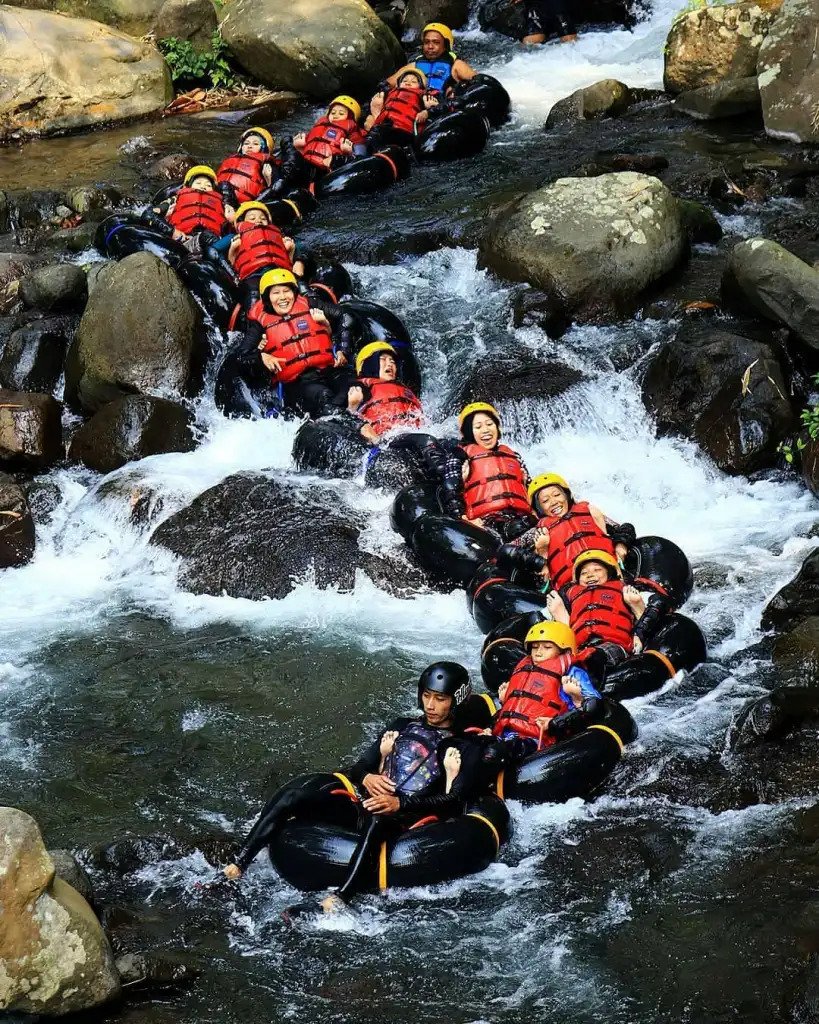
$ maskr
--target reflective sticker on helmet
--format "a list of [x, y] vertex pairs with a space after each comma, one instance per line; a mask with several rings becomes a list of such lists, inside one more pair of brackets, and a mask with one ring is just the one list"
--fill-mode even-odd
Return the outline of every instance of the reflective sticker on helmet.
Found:
[[459, 687], [454, 696], [456, 706], [461, 704], [467, 697], [471, 691], [471, 686], [469, 682], [466, 682]]

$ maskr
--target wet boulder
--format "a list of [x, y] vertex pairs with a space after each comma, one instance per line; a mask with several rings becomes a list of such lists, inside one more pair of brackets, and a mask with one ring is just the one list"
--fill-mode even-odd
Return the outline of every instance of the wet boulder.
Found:
[[578, 90], [554, 104], [547, 117], [545, 128], [549, 129], [559, 125], [576, 121], [590, 120], [617, 116], [627, 110], [632, 100], [631, 90], [625, 84], [614, 79], [606, 79]]
[[819, 142], [819, 122], [816, 117], [816, 104], [819, 97], [819, 61], [816, 54], [816, 40], [819, 29], [819, 10], [813, 0], [786, 0], [760, 48], [758, 67], [759, 81], [766, 132], [770, 135], [799, 142], [815, 144]]
[[15, 0], [15, 6], [38, 10], [56, 11], [74, 18], [92, 19], [136, 37], [142, 36], [150, 30], [152, 22], [162, 4], [162, 0]]
[[785, 325], [805, 344], [815, 350], [819, 350], [819, 272], [774, 241], [761, 238], [754, 238], [739, 243], [732, 251], [723, 277], [722, 286], [725, 299], [743, 310], [749, 304], [768, 319]]
[[677, 266], [688, 248], [678, 203], [672, 193], [658, 179], [628, 171], [589, 178], [562, 178], [500, 209], [492, 220], [481, 247], [482, 260], [501, 277], [528, 282], [549, 296], [556, 312], [582, 321], [626, 307], [641, 291]]
[[658, 432], [682, 434], [696, 441], [722, 470], [731, 473], [748, 473], [771, 464], [776, 458], [778, 445], [792, 430], [794, 419], [781, 366], [771, 345], [696, 321], [688, 321], [675, 337], [665, 342], [651, 356], [643, 383], [643, 398], [656, 419]]
[[464, 25], [468, 18], [469, 12], [469, 0], [408, 0], [407, 5], [405, 23], [406, 27], [421, 30], [427, 23], [434, 22], [444, 23], [451, 28], [457, 29]]
[[786, 686], [777, 688], [770, 693], [749, 703], [740, 711], [729, 730], [728, 745], [731, 750], [743, 750], [761, 743], [779, 740], [802, 722], [819, 719], [819, 689], [805, 686]]
[[405, 58], [398, 40], [364, 0], [293, 0], [289, 3], [271, 4], [266, 0], [234, 0], [222, 8], [220, 26], [223, 38], [242, 67], [256, 78], [271, 87], [295, 90], [323, 100], [339, 92], [365, 93], [405, 62]]
[[767, 605], [762, 616], [762, 628], [767, 629], [777, 629], [792, 628], [810, 618], [819, 616], [819, 549], [815, 549], [805, 559], [797, 575], [776, 593]]
[[194, 49], [201, 53], [211, 49], [213, 34], [217, 27], [216, 9], [211, 0], [165, 0], [158, 11], [152, 30], [156, 38], [175, 38], [190, 42]]
[[808, 616], [787, 632], [776, 636], [773, 653], [773, 661], [779, 674], [804, 686], [819, 687], [819, 616]]
[[97, 22], [46, 11], [0, 5], [0, 37], [4, 41], [0, 51], [0, 126], [7, 131], [25, 134], [44, 134], [89, 127], [146, 115], [163, 109], [173, 96], [169, 71], [160, 52], [152, 45], [109, 28]]
[[697, 89], [730, 79], [741, 79], [756, 75], [759, 51], [783, 0], [744, 0], [744, 2], [700, 7], [679, 15], [674, 21], [666, 42], [665, 51], [664, 85], [668, 92], [677, 93]]
[[93, 903], [93, 889], [90, 877], [74, 855], [68, 849], [54, 849], [47, 852], [53, 863], [56, 876], [76, 890], [89, 903]]
[[42, 310], [47, 312], [74, 308], [83, 305], [87, 297], [86, 275], [82, 269], [72, 264], [63, 263], [42, 267], [26, 275], [20, 282], [20, 296], [27, 307]]
[[119, 996], [121, 988], [111, 949], [100, 924], [86, 900], [73, 888], [55, 874], [55, 867], [45, 848], [36, 821], [21, 810], [0, 807], [0, 905], [3, 909], [3, 928], [0, 934], [0, 1011], [60, 1016], [99, 1006]]
[[191, 386], [199, 339], [200, 313], [193, 299], [173, 270], [155, 256], [142, 251], [127, 257], [106, 272], [94, 287], [67, 357], [65, 394], [68, 402], [94, 413], [107, 402], [131, 393], [187, 393]]
[[63, 452], [60, 404], [51, 395], [27, 393], [0, 389], [0, 464], [19, 466], [34, 469], [47, 468], [62, 457]]
[[106, 404], [74, 434], [69, 449], [69, 457], [101, 473], [109, 473], [129, 462], [168, 452], [191, 451], [196, 446], [192, 432], [193, 416], [189, 411], [177, 403], [164, 399], [141, 395], [124, 396]]
[[579, 371], [556, 361], [545, 362], [524, 351], [487, 356], [453, 385], [447, 397], [444, 408], [447, 414], [457, 413], [466, 404], [479, 400], [497, 404], [528, 399], [546, 400], [557, 397], [582, 381], [583, 377]]
[[68, 342], [69, 322], [63, 318], [46, 318], [41, 320], [36, 320], [12, 332], [0, 357], [0, 386], [17, 391], [53, 393], [62, 374]]
[[260, 600], [265, 598], [282, 599], [308, 574], [320, 589], [335, 587], [351, 590], [358, 570], [363, 572], [379, 586], [392, 592], [403, 592], [413, 580], [405, 565], [392, 564], [384, 558], [364, 552], [358, 544], [362, 531], [357, 522], [359, 515], [341, 501], [336, 491], [316, 486], [305, 489], [255, 473], [240, 473], [227, 478], [197, 497], [189, 506], [164, 521], [154, 533], [150, 542], [171, 551], [180, 558], [179, 586], [194, 593]]
[[681, 93], [677, 98], [674, 105], [677, 110], [698, 120], [714, 120], [751, 114], [760, 110], [760, 96], [758, 82], [755, 76], [746, 78], [724, 81]]
[[23, 565], [30, 561], [35, 552], [35, 528], [30, 508], [22, 488], [7, 473], [0, 473], [0, 568], [10, 568]]
[[706, 206], [693, 200], [678, 199], [681, 216], [686, 233], [691, 244], [716, 244], [723, 236], [723, 230], [713, 211]]

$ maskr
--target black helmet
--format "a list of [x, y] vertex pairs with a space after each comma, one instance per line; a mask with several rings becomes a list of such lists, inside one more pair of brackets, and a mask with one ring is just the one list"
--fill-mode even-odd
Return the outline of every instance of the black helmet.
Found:
[[453, 709], [464, 703], [472, 693], [472, 689], [468, 672], [463, 666], [454, 662], [442, 661], [431, 664], [423, 671], [419, 679], [418, 690], [418, 707], [423, 709], [422, 696], [425, 689], [453, 697]]

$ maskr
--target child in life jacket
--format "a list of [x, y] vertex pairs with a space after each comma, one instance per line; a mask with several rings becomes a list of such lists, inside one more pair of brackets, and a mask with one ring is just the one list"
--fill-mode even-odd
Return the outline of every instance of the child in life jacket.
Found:
[[243, 309], [247, 310], [259, 297], [259, 283], [266, 270], [280, 268], [292, 271], [298, 278], [304, 274], [304, 264], [296, 255], [296, 245], [292, 238], [284, 235], [279, 228], [272, 224], [269, 211], [265, 204], [257, 201], [242, 203], [236, 213], [234, 224], [237, 233], [230, 240], [227, 258], [239, 278]]
[[282, 177], [283, 163], [273, 155], [274, 138], [265, 128], [254, 127], [246, 130], [242, 135], [237, 152], [228, 156], [219, 166], [217, 173], [217, 184], [229, 187], [238, 204], [242, 204], [255, 200], [264, 191], [272, 186], [275, 179]]
[[462, 441], [448, 456], [444, 469], [442, 504], [446, 514], [456, 516], [473, 525], [493, 531], [504, 540], [510, 540], [535, 524], [527, 493], [529, 474], [519, 454], [500, 442], [501, 432], [500, 415], [489, 403], [476, 402], [468, 405], [461, 411], [458, 420]]
[[423, 425], [424, 417], [421, 403], [415, 394], [398, 379], [398, 365], [396, 351], [387, 341], [375, 341], [363, 347], [356, 358], [356, 370], [359, 380], [348, 390], [348, 412], [356, 415], [365, 421], [360, 430], [361, 437], [375, 445], [385, 433], [397, 428], [417, 428]]
[[644, 646], [639, 623], [646, 610], [646, 602], [636, 587], [623, 583], [616, 557], [607, 551], [591, 549], [578, 555], [574, 563], [574, 582], [557, 591], [552, 591], [547, 598], [548, 611], [556, 621], [569, 625], [575, 634], [579, 650], [591, 653], [586, 662], [592, 674], [599, 678], [603, 676], [607, 667], [618, 664], [631, 654], [639, 654]]
[[405, 145], [412, 140], [416, 132], [421, 131], [429, 116], [429, 112], [438, 106], [438, 98], [427, 91], [427, 79], [423, 72], [416, 68], [408, 68], [399, 77], [395, 87], [376, 93], [371, 102], [371, 112], [364, 124], [367, 131], [367, 147], [370, 153], [391, 144]]
[[216, 241], [228, 228], [228, 216], [222, 196], [216, 189], [216, 173], [208, 166], [196, 165], [187, 172], [182, 186], [170, 200], [153, 211], [163, 215], [173, 230], [173, 239], [185, 242], [198, 236], [200, 249]]
[[565, 623], [547, 621], [535, 624], [524, 638], [527, 656], [517, 664], [508, 682], [500, 687], [498, 694], [501, 704], [492, 728], [492, 734], [508, 745], [508, 756], [517, 760], [554, 744], [562, 734], [561, 721], [589, 700], [601, 698], [585, 669], [578, 663], [576, 655], [577, 643], [573, 630]]
[[307, 134], [303, 132], [294, 136], [293, 143], [296, 150], [314, 171], [326, 172], [344, 164], [352, 158], [357, 150], [363, 154], [365, 135], [358, 123], [362, 111], [360, 105], [351, 97], [342, 95], [335, 98], [330, 104], [326, 115], [319, 119]]

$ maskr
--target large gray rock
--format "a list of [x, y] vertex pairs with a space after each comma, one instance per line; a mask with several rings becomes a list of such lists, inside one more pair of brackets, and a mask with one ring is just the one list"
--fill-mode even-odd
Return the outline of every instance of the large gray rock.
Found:
[[142, 252], [128, 256], [107, 272], [94, 288], [69, 351], [66, 367], [66, 400], [93, 413], [107, 402], [131, 393], [155, 394], [186, 393], [189, 387], [196, 349], [200, 314], [192, 298], [173, 270], [155, 256]]
[[63, 263], [46, 266], [36, 270], [25, 276], [20, 283], [20, 296], [27, 307], [49, 311], [54, 311], [74, 308], [83, 305], [87, 297], [87, 288], [86, 275], [81, 268], [72, 264]]
[[51, 395], [26, 393], [0, 389], [0, 463], [37, 469], [47, 468], [62, 457], [61, 406]]
[[750, 305], [768, 319], [786, 325], [803, 343], [819, 351], [819, 272], [777, 243], [766, 239], [754, 238], [739, 243], [732, 251], [723, 278], [723, 289], [726, 299], [742, 305]]
[[22, 488], [7, 473], [0, 473], [0, 568], [9, 568], [23, 565], [30, 561], [35, 551], [35, 528], [31, 512]]
[[340, 92], [363, 93], [404, 63], [404, 54], [396, 38], [364, 0], [291, 0], [287, 3], [271, 3], [267, 0], [233, 0], [222, 9], [220, 25], [223, 37], [241, 65], [262, 82], [273, 87], [290, 89], [324, 99]]
[[777, 629], [792, 628], [809, 619], [819, 616], [819, 549], [814, 549], [805, 559], [796, 576], [777, 592], [765, 608], [762, 617], [762, 627], [766, 629]]
[[819, 143], [819, 118], [815, 115], [819, 97], [819, 59], [816, 42], [819, 31], [819, 8], [814, 0], [786, 0], [760, 49], [758, 64], [759, 81], [765, 125], [768, 134], [801, 142]]
[[0, 5], [0, 133], [45, 134], [89, 127], [146, 115], [163, 109], [173, 96], [169, 71], [162, 56], [155, 47], [93, 21], [73, 18], [50, 12]]
[[36, 821], [21, 810], [0, 807], [0, 906], [3, 912], [3, 927], [0, 931], [0, 1011], [60, 1016], [99, 1006], [119, 996], [121, 989], [110, 946], [97, 919], [85, 899], [68, 884], [55, 876], [54, 865], [45, 848]]
[[15, 0], [14, 6], [37, 10], [58, 12], [76, 18], [89, 19], [115, 28], [134, 37], [142, 36], [148, 32], [164, 0]]
[[68, 342], [66, 321], [61, 318], [48, 318], [34, 321], [12, 332], [0, 357], [0, 386], [13, 390], [53, 393], [61, 376]]
[[384, 558], [362, 551], [358, 543], [360, 532], [354, 511], [339, 501], [337, 492], [315, 487], [301, 489], [256, 473], [240, 473], [227, 478], [203, 493], [187, 507], [160, 524], [150, 541], [180, 556], [179, 585], [193, 593], [219, 595], [256, 600], [285, 597], [307, 573], [314, 573], [317, 587], [352, 589], [357, 571], [361, 570], [382, 588], [401, 593], [413, 575], [404, 563], [393, 565]]
[[732, 473], [748, 473], [773, 463], [776, 459], [778, 446], [794, 427], [794, 416], [787, 395], [787, 387], [780, 364], [769, 345], [694, 321], [685, 324], [676, 337], [662, 344], [651, 357], [643, 383], [643, 399], [656, 418], [660, 433], [678, 433], [696, 440], [722, 470]]
[[632, 102], [632, 91], [623, 83], [614, 79], [606, 79], [580, 89], [555, 103], [548, 114], [545, 127], [549, 128], [574, 121], [589, 120], [616, 116], [624, 112]]
[[527, 399], [546, 400], [557, 397], [584, 379], [578, 370], [557, 362], [545, 362], [537, 360], [524, 350], [490, 355], [480, 360], [476, 367], [454, 383], [447, 397], [444, 408], [447, 413], [455, 413], [469, 403], [476, 401], [487, 401], [495, 405]]
[[556, 309], [581, 320], [626, 303], [680, 262], [688, 246], [677, 200], [660, 180], [630, 171], [587, 178], [562, 178], [528, 195], [498, 212], [482, 244], [482, 255], [487, 265], [502, 277], [530, 282], [550, 297]]
[[203, 52], [210, 49], [213, 34], [217, 27], [217, 18], [214, 3], [210, 0], [165, 0], [158, 12], [153, 28], [154, 35], [159, 39], [171, 37], [189, 41], [197, 51]]
[[132, 461], [167, 452], [190, 451], [196, 446], [192, 431], [193, 416], [182, 406], [169, 400], [140, 395], [133, 395], [117, 399], [107, 404], [76, 432], [69, 447], [69, 456], [102, 473], [108, 473]]
[[698, 120], [714, 120], [744, 115], [758, 111], [760, 107], [760, 98], [758, 82], [755, 75], [747, 78], [727, 80], [682, 93], [678, 97], [674, 105], [676, 109]]
[[664, 81], [666, 90], [673, 93], [689, 91], [730, 79], [745, 78], [756, 74], [759, 50], [783, 0], [746, 0], [740, 3], [699, 7], [676, 17], [666, 41]]

